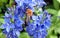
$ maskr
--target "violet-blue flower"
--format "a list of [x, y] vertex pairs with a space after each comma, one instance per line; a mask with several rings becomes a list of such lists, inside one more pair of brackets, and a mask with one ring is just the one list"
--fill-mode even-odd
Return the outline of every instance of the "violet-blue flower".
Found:
[[[32, 18], [33, 22], [31, 24], [29, 21], [27, 28], [26, 26], [26, 30], [30, 36], [33, 36], [33, 38], [45, 38], [47, 34], [47, 28], [48, 30], [51, 24], [50, 17], [50, 16], [46, 10], [44, 11], [43, 12], [43, 13], [39, 15], [35, 16], [37, 15], [33, 15]], [[40, 36], [39, 37], [39, 35], [40, 35]]]
[[[26, 20], [23, 20], [23, 17], [26, 15], [26, 11], [27, 9], [31, 9], [33, 14], [28, 22], [26, 23], [28, 26], [26, 26], [26, 30], [29, 35], [34, 37], [33, 38], [45, 38], [47, 34], [47, 30], [50, 26], [51, 25], [50, 16], [46, 10], [43, 11], [41, 11], [42, 13], [38, 15], [36, 15], [34, 14], [35, 12], [34, 11], [36, 10], [34, 10], [35, 9], [35, 6], [37, 9], [42, 8], [45, 5], [47, 4], [44, 2], [44, 0], [15, 0], [16, 3], [17, 3], [15, 10], [13, 10], [13, 13], [5, 13], [4, 20], [5, 20], [5, 23], [4, 24], [2, 24], [2, 26], [0, 27], [1, 28], [3, 29], [3, 33], [6, 34], [6, 36], [7, 38], [18, 38], [19, 35], [20, 35], [20, 31], [22, 31], [24, 28], [22, 28], [23, 26], [21, 25], [25, 24], [24, 21], [26, 21]], [[32, 20], [32, 22], [29, 21]], [[26, 16], [26, 18], [28, 17]], [[40, 13], [40, 11], [39, 12]], [[14, 9], [14, 8], [13, 8]], [[33, 13], [34, 12], [34, 13]]]
[[3, 33], [6, 34], [6, 38], [18, 38], [19, 34], [20, 36], [20, 31], [22, 31], [23, 30], [22, 25], [24, 23], [19, 16], [20, 15], [14, 14], [14, 15], [11, 13], [5, 13], [4, 19], [5, 21], [0, 27], [2, 30], [3, 28]]

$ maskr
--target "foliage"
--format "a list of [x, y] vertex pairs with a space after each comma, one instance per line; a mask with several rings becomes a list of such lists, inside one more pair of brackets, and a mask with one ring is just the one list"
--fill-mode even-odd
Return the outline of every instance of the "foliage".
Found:
[[[60, 0], [57, 0], [58, 2], [57, 2], [54, 0], [56, 2], [54, 3], [54, 7], [53, 6], [52, 4], [50, 9], [50, 5], [48, 5], [48, 7], [46, 7], [48, 12], [53, 15], [51, 18], [53, 19], [51, 20], [52, 21], [52, 24], [49, 30], [48, 30], [48, 35], [47, 38], [57, 38], [57, 33], [59, 33], [60, 34], [60, 17], [59, 16], [60, 16], [60, 9], [59, 10]], [[4, 21], [3, 18], [1, 18], [1, 16], [3, 16], [3, 14], [1, 14], [2, 12], [1, 12], [2, 11], [1, 8], [5, 8], [3, 7], [4, 3], [7, 3], [7, 0], [0, 0], [0, 23], [4, 23]], [[19, 38], [29, 38], [28, 34], [26, 32], [24, 32], [20, 34], [20, 37]], [[0, 38], [5, 38], [5, 35], [1, 32], [1, 29], [0, 29]], [[6, 4], [6, 6], [11, 6], [11, 3], [10, 4]], [[54, 7], [56, 8], [55, 10]], [[58, 3], [56, 4], [56, 3]], [[59, 3], [58, 2], [59, 2]], [[53, 8], [53, 9], [52, 8]], [[58, 10], [57, 10], [58, 9]], [[1, 25], [1, 24], [0, 24]]]
[[56, 0], [59, 2], [60, 4], [60, 0]]

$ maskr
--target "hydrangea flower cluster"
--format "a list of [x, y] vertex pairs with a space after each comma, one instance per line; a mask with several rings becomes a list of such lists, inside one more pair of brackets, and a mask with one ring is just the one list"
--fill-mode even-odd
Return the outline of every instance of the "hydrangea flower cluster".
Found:
[[3, 25], [2, 23], [2, 27], [1, 25], [0, 28], [4, 29], [3, 30], [3, 33], [6, 34], [6, 38], [18, 38], [18, 37], [20, 33], [20, 31], [22, 31], [23, 30], [22, 25], [24, 23], [23, 20], [20, 19], [20, 17], [13, 15], [11, 14], [13, 13], [9, 13], [9, 15], [6, 11], [4, 18], [5, 23]]
[[[16, 3], [18, 4], [16, 5], [15, 9], [13, 8], [13, 11], [11, 11], [12, 9], [9, 8], [9, 13], [6, 12], [5, 14], [4, 19], [5, 20], [5, 23], [4, 24], [2, 24], [2, 26], [0, 26], [0, 28], [2, 28], [3, 29], [3, 33], [6, 34], [6, 36], [7, 38], [18, 38], [19, 35], [21, 30], [22, 31], [25, 28], [22, 28], [23, 26], [22, 25], [26, 23], [24, 21], [26, 21], [26, 20], [24, 20], [24, 18], [26, 16], [26, 18], [28, 17], [26, 16], [26, 11], [28, 9], [32, 10], [33, 15], [32, 16], [30, 16], [30, 20], [28, 21], [27, 22], [26, 25], [28, 25], [28, 26], [26, 26], [26, 31], [27, 31], [27, 33], [31, 36], [33, 36], [33, 38], [45, 38], [47, 34], [47, 30], [50, 27], [51, 24], [51, 22], [50, 22], [50, 16], [46, 10], [43, 11], [43, 8], [42, 8], [44, 6], [47, 4], [44, 2], [44, 0], [15, 0]], [[37, 11], [35, 9], [37, 9]], [[38, 14], [36, 14], [37, 12]], [[40, 9], [41, 8], [41, 9]]]
[[50, 19], [50, 15], [46, 12], [48, 11], [44, 11], [43, 14], [41, 14], [37, 16], [33, 15], [32, 18], [33, 21], [28, 23], [28, 27], [27, 25], [26, 30], [30, 36], [33, 36], [33, 38], [45, 38], [47, 35], [47, 28], [48, 30], [51, 24]]

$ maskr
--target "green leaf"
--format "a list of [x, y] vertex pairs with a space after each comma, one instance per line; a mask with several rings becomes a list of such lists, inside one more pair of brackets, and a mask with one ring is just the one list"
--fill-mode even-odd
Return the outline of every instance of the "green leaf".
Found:
[[58, 16], [60, 16], [60, 9], [58, 12]]
[[0, 34], [0, 38], [6, 38], [6, 37], [1, 31]]
[[60, 35], [60, 28], [56, 28], [55, 31], [55, 33], [59, 33]]
[[28, 35], [28, 33], [24, 32], [22, 33], [21, 33], [19, 38], [30, 38]]
[[57, 38], [57, 36], [55, 36], [51, 35], [50, 38]]
[[0, 23], [4, 23], [4, 19], [2, 18], [0, 18]]
[[49, 8], [49, 9], [46, 10], [51, 14], [56, 15], [57, 14], [57, 10]]
[[59, 2], [57, 0], [53, 0], [53, 4], [55, 9], [58, 10], [59, 10]]
[[60, 35], [60, 19], [56, 24], [55, 28], [55, 32], [56, 34], [59, 33]]
[[60, 0], [56, 0], [59, 2], [60, 4]]

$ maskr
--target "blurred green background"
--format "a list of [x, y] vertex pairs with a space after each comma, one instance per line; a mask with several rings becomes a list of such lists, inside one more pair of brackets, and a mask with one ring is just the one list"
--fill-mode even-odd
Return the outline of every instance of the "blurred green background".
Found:
[[[48, 36], [47, 34], [46, 38], [60, 38], [60, 0], [45, 0], [45, 1], [47, 4], [46, 8], [45, 6], [46, 10], [50, 13], [48, 14], [51, 14], [51, 24], [52, 22], [50, 29], [48, 29]], [[6, 10], [7, 12], [7, 9], [5, 8], [11, 7], [13, 3], [13, 0], [0, 0], [0, 25], [4, 22], [4, 20], [1, 16], [3, 16]], [[26, 32], [23, 32], [21, 33], [19, 38], [30, 38]], [[0, 38], [5, 38], [5, 36], [2, 32], [0, 28]]]

